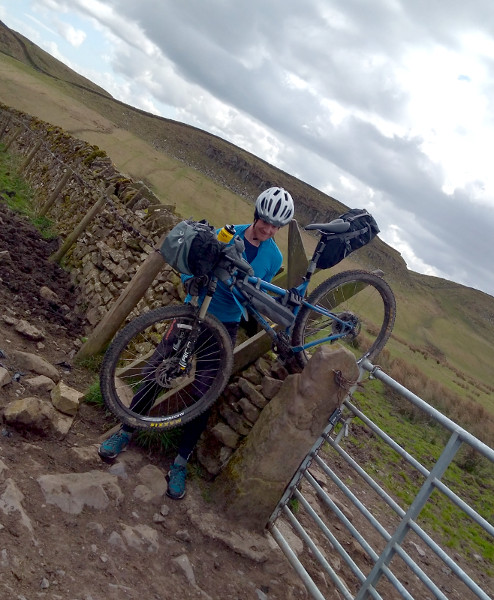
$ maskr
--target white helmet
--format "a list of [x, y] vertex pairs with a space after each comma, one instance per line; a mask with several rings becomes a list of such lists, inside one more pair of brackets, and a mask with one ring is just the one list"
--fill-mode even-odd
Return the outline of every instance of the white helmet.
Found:
[[259, 218], [268, 223], [277, 227], [281, 227], [289, 223], [292, 219], [294, 215], [294, 204], [291, 196], [287, 191], [282, 188], [276, 187], [271, 187], [260, 194], [256, 200], [255, 209], [255, 219]]

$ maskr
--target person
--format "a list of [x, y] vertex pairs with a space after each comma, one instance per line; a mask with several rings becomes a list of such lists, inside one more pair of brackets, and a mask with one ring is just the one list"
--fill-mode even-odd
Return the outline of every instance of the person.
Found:
[[[251, 265], [256, 276], [269, 282], [278, 272], [282, 263], [282, 254], [273, 238], [280, 228], [288, 224], [294, 216], [294, 206], [292, 196], [281, 187], [271, 187], [260, 194], [256, 200], [253, 223], [235, 226], [236, 233], [243, 241], [245, 246], [244, 257]], [[185, 497], [186, 485], [187, 463], [199, 438], [206, 427], [210, 413], [209, 409], [183, 426], [177, 455], [167, 476], [168, 484], [167, 495], [175, 500]], [[238, 329], [243, 312], [233, 297], [232, 292], [219, 280], [208, 310], [222, 322], [229, 334], [234, 348]], [[112, 461], [127, 447], [132, 437], [134, 429], [124, 424], [120, 429], [101, 444], [98, 451], [101, 458], [106, 461]], [[135, 402], [138, 392], [132, 401]]]

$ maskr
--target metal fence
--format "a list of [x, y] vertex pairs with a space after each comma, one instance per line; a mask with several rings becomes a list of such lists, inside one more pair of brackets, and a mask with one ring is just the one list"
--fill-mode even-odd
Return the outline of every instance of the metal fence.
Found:
[[[360, 364], [362, 378], [366, 371], [420, 412], [439, 433], [440, 445], [435, 456], [412, 457], [411, 439], [393, 439], [358, 408], [350, 395], [332, 416], [326, 428], [294, 477], [268, 523], [268, 529], [302, 580], [312, 598], [319, 600], [338, 598], [351, 600], [404, 598], [410, 600], [490, 599], [494, 594], [494, 506], [481, 510], [491, 522], [456, 493], [447, 472], [461, 448], [482, 460], [489, 472], [494, 465], [494, 451], [366, 360]], [[455, 526], [466, 519], [477, 552], [467, 539], [463, 548], [455, 547]], [[380, 450], [392, 461], [380, 472], [374, 461], [368, 459]], [[470, 475], [472, 488], [482, 502], [482, 480]], [[351, 435], [358, 422], [360, 438], [367, 435], [367, 443], [355, 443]], [[407, 429], [413, 435], [420, 435], [420, 425]], [[407, 499], [406, 491], [411, 481], [415, 493]], [[435, 529], [442, 528], [439, 544], [433, 538], [437, 536]], [[389, 482], [385, 479], [391, 469], [394, 476]], [[403, 477], [403, 490], [395, 481]], [[448, 526], [452, 532], [449, 545], [447, 532]], [[439, 515], [441, 522], [434, 521], [433, 514]]]

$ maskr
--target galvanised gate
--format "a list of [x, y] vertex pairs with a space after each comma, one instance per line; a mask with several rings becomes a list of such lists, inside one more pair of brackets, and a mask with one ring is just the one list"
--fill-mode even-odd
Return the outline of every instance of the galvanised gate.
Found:
[[[428, 420], [447, 431], [446, 440], [437, 458], [412, 456], [407, 449], [407, 440], [393, 439], [358, 408], [348, 395], [341, 408], [333, 414], [328, 425], [292, 480], [268, 524], [268, 529], [300, 577], [312, 597], [318, 600], [341, 598], [351, 600], [404, 598], [408, 600], [492, 599], [494, 592], [494, 545], [493, 506], [488, 521], [441, 480], [460, 448], [476, 451], [491, 467], [494, 462], [494, 451], [384, 373], [365, 359], [360, 365], [362, 377], [366, 370], [427, 416]], [[397, 495], [378, 482], [379, 478], [365, 462], [365, 446], [353, 457], [345, 442], [351, 422], [356, 416], [361, 420], [370, 436], [394, 451], [395, 461], [389, 468], [396, 469], [406, 478], [414, 477], [418, 483], [418, 493], [407, 503], [394, 499]], [[446, 500], [445, 519], [453, 515], [451, 527], [455, 528], [454, 515], [470, 520], [485, 550], [484, 554], [475, 554], [468, 559], [452, 549], [441, 547], [420, 524], [430, 505], [436, 503], [438, 493]], [[335, 425], [339, 423], [344, 425], [335, 434]], [[329, 453], [332, 459], [324, 460], [321, 456]], [[454, 512], [448, 512], [448, 507], [456, 507]]]

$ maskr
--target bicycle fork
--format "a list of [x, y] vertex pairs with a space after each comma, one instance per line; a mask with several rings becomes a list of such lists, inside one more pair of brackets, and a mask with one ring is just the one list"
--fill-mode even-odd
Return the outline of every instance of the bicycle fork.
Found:
[[[196, 345], [200, 332], [200, 324], [204, 319], [210, 304], [214, 288], [211, 294], [209, 288], [207, 293], [200, 308], [196, 319], [192, 326], [190, 326], [190, 333], [183, 349], [178, 363], [180, 371], [184, 372], [188, 367]], [[196, 301], [195, 297], [192, 302]]]

